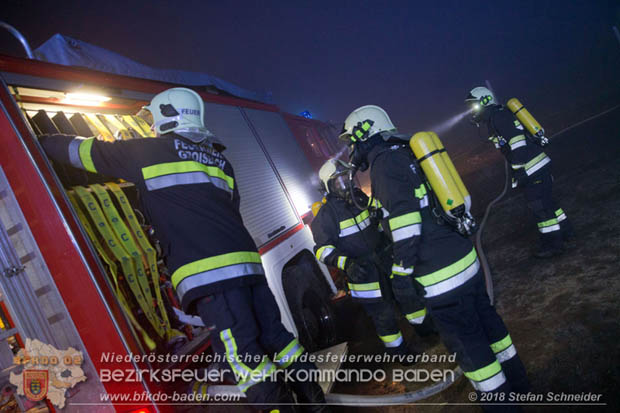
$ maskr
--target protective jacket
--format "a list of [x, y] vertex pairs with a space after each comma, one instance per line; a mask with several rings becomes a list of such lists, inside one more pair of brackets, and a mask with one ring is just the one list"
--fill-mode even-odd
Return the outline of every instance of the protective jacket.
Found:
[[317, 259], [327, 265], [345, 269], [347, 258], [365, 257], [373, 254], [380, 244], [382, 235], [378, 230], [376, 223], [372, 224], [368, 209], [361, 210], [334, 195], [328, 194], [326, 204], [321, 208], [311, 224], [311, 228], [315, 243], [315, 252]]
[[[389, 244], [368, 209], [362, 210], [339, 198], [329, 194], [325, 203], [311, 224], [312, 231], [316, 245], [315, 252], [318, 259], [324, 263], [344, 270], [349, 260], [355, 259], [359, 264], [347, 268], [347, 278], [352, 297], [360, 302], [368, 315], [372, 318], [377, 333], [386, 348], [399, 352], [406, 352], [406, 346], [393, 310], [392, 296], [398, 303], [401, 311], [410, 324], [417, 325], [422, 324], [425, 318], [426, 310], [410, 277], [386, 278], [390, 271], [390, 251], [384, 247]], [[360, 205], [367, 205], [370, 200], [359, 190]]]
[[471, 242], [457, 233], [446, 225], [439, 225], [433, 217], [429, 208], [427, 190], [420, 176], [413, 153], [405, 142], [401, 144], [382, 143], [374, 147], [368, 156], [371, 167], [371, 182], [373, 194], [383, 206], [383, 219], [382, 226], [393, 241], [394, 264], [391, 273], [398, 275], [414, 274], [415, 278], [425, 289], [425, 298], [437, 297], [454, 290], [468, 282], [478, 272], [479, 266], [476, 252]]
[[93, 172], [120, 178], [134, 183], [140, 195], [141, 207], [153, 227], [162, 247], [172, 274], [171, 281], [181, 301], [183, 309], [187, 311], [193, 301], [200, 297], [237, 286], [265, 282], [264, 273], [259, 254], [251, 236], [245, 228], [239, 210], [240, 199], [232, 167], [223, 155], [208, 145], [197, 145], [171, 132], [159, 138], [108, 142], [95, 139], [61, 135], [40, 137], [40, 142], [51, 159]]
[[489, 113], [485, 117], [489, 137], [493, 139], [503, 138], [505, 143], [499, 145], [502, 152], [510, 164], [513, 171], [513, 177], [519, 184], [524, 185], [535, 177], [550, 173], [550, 159], [542, 150], [540, 146], [531, 141], [528, 137], [528, 133], [514, 115], [507, 109], [500, 105], [496, 105], [488, 109]]

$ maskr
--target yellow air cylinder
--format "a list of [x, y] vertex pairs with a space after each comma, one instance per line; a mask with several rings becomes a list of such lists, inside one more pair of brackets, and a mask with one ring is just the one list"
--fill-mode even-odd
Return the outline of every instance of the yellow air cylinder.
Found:
[[313, 216], [316, 216], [323, 205], [322, 202], [318, 201], [313, 203], [311, 208], [312, 210]]
[[521, 103], [518, 99], [512, 97], [507, 103], [508, 107], [526, 129], [534, 136], [539, 136], [544, 134], [544, 131], [542, 127], [523, 105]]
[[[465, 198], [458, 186], [460, 185], [464, 186], [462, 182], [458, 183], [453, 176], [450, 169], [454, 169], [456, 177], [458, 175], [448, 156], [444, 157], [445, 149], [436, 135], [432, 132], [417, 132], [410, 140], [410, 146], [415, 155], [444, 211], [451, 216], [462, 215], [465, 211]], [[447, 158], [451, 167], [446, 164], [445, 158]]]
[[443, 145], [435, 132], [429, 132], [432, 136], [436, 147], [441, 151], [442, 158], [458, 188], [464, 200], [466, 212], [470, 212], [471, 206], [471, 197], [461, 178]]
[[318, 214], [318, 213], [320, 209], [327, 201], [325, 197], [323, 197], [321, 201], [317, 201], [313, 203], [311, 209], [314, 217], [315, 216]]

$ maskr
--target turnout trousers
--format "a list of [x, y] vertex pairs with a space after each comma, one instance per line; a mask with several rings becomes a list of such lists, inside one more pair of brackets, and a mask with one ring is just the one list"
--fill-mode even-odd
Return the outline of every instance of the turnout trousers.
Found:
[[[293, 411], [293, 407], [286, 404], [295, 402], [285, 385], [290, 385], [297, 397], [298, 403], [325, 403], [324, 396], [319, 384], [307, 380], [307, 374], [311, 375], [316, 366], [311, 362], [297, 360], [305, 351], [299, 342], [281, 323], [279, 308], [267, 284], [261, 283], [231, 289], [201, 298], [197, 303], [197, 309], [200, 317], [212, 332], [212, 344], [214, 352], [234, 375], [239, 389], [245, 393], [249, 403], [256, 404], [257, 409], [277, 408], [282, 412]], [[276, 373], [277, 369], [292, 369], [293, 381], [284, 383]], [[303, 406], [309, 411], [322, 411], [328, 407], [324, 406]], [[300, 376], [303, 380], [294, 380], [297, 370], [307, 370]]]
[[394, 310], [394, 300], [398, 305], [401, 311], [406, 317], [410, 324], [416, 326], [423, 323], [426, 313], [426, 309], [416, 290], [415, 285], [411, 276], [395, 276], [388, 280], [390, 263], [375, 256], [375, 259], [367, 261], [365, 274], [356, 273], [348, 274], [348, 285], [351, 291], [352, 298], [358, 301], [372, 320], [377, 334], [389, 353], [402, 354], [408, 352], [398, 322], [397, 314]]
[[[485, 288], [481, 269], [477, 274], [465, 284], [444, 294], [426, 299], [427, 308], [444, 344], [451, 353], [456, 353], [456, 359], [464, 374], [468, 378], [478, 394], [478, 400], [482, 400], [482, 393], [497, 393], [496, 398], [489, 399], [489, 403], [499, 403], [508, 401], [509, 392], [528, 393], [529, 385], [524, 366], [520, 359], [510, 336], [501, 318], [491, 304]], [[483, 404], [484, 411], [511, 411], [512, 406], [492, 406]]]
[[572, 236], [572, 227], [564, 211], [556, 205], [552, 197], [552, 185], [553, 179], [551, 174], [547, 172], [539, 176], [533, 176], [523, 190], [529, 208], [534, 215], [539, 233], [542, 250], [559, 249], [563, 247], [563, 241]]

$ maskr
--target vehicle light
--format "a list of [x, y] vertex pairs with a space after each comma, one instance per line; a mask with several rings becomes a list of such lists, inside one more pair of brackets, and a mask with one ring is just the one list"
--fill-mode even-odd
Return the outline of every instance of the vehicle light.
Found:
[[132, 410], [125, 413], [153, 413], [153, 412], [150, 408], [146, 407], [142, 408], [140, 408], [136, 410]]
[[66, 93], [66, 98], [72, 100], [79, 100], [95, 102], [100, 102], [98, 103], [105, 102], [111, 100], [111, 97], [109, 97], [101, 95], [86, 93]]
[[66, 98], [61, 103], [76, 105], [85, 106], [99, 106], [103, 103], [111, 100], [111, 97], [96, 94], [76, 92], [77, 93], [65, 93]]

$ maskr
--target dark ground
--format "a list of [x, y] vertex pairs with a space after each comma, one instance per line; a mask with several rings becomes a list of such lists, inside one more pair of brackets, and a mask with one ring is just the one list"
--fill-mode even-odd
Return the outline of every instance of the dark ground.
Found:
[[[572, 393], [590, 392], [603, 394], [602, 401], [608, 406], [527, 406], [524, 411], [556, 410], [577, 411], [618, 411], [620, 406], [620, 247], [620, 133], [617, 126], [620, 121], [620, 109], [555, 137], [547, 151], [553, 160], [555, 181], [554, 196], [573, 223], [577, 236], [576, 245], [562, 256], [542, 261], [530, 257], [537, 241], [536, 226], [526, 207], [521, 191], [511, 191], [493, 210], [485, 229], [483, 241], [493, 275], [498, 311], [505, 321], [526, 368], [535, 393], [559, 392]], [[475, 201], [484, 199], [483, 206], [500, 192], [503, 184], [503, 164], [498, 156], [481, 157], [472, 161], [477, 165], [465, 178]], [[361, 408], [368, 412], [432, 411], [441, 412], [477, 411], [478, 407], [459, 405], [443, 405], [447, 403], [468, 403], [468, 395], [472, 389], [467, 381], [462, 378], [446, 390], [422, 402], [442, 405], [413, 405], [369, 408]], [[381, 383], [338, 383], [332, 392], [362, 394], [389, 394], [415, 390], [429, 383], [395, 383], [387, 380]], [[379, 351], [382, 344], [369, 338], [364, 342], [351, 342], [350, 353], [354, 354]], [[397, 365], [347, 365], [343, 368], [402, 368]], [[427, 353], [442, 353], [446, 351], [441, 344], [426, 349]], [[427, 364], [421, 368], [445, 368], [449, 365]], [[336, 411], [351, 412], [360, 408], [335, 408]], [[411, 336], [413, 331], [405, 326], [404, 330]], [[484, 208], [478, 207], [476, 213], [481, 214]], [[468, 168], [457, 163], [459, 170]], [[417, 343], [423, 349], [428, 343]]]

